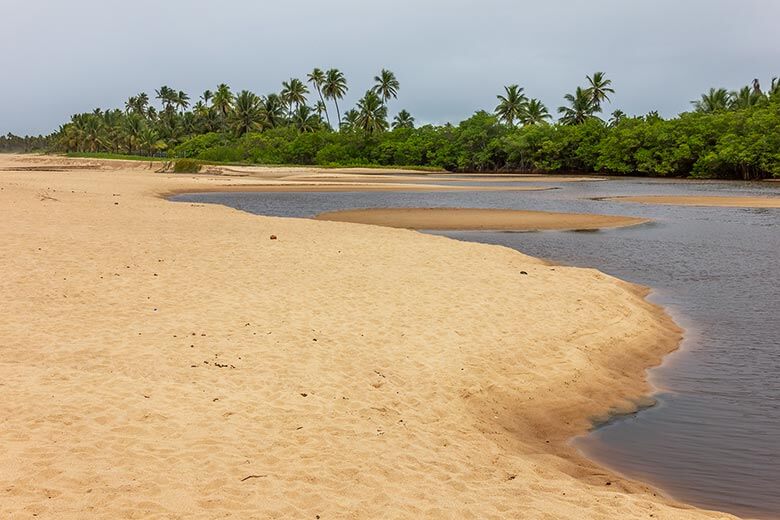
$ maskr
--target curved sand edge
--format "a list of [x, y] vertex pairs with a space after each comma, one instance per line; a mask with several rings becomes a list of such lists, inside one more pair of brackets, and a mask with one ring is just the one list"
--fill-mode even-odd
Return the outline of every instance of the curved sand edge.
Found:
[[663, 310], [643, 300], [646, 291], [593, 270], [550, 266], [510, 249], [463, 242], [401, 230], [306, 220], [258, 217], [215, 205], [171, 204], [155, 194], [200, 186], [201, 182], [131, 170], [115, 172], [0, 173], [1, 234], [4, 244], [2, 290], [7, 299], [0, 325], [3, 342], [0, 454], [0, 509], [12, 516], [34, 514], [59, 518], [153, 516], [188, 518], [290, 516], [542, 518], [733, 518], [664, 500], [647, 486], [617, 477], [579, 456], [567, 439], [589, 428], [589, 417], [628, 407], [649, 390], [644, 371], [676, 347], [681, 333]]
[[373, 208], [327, 212], [318, 215], [314, 218], [318, 220], [358, 223], [406, 229], [451, 230], [540, 231], [545, 230], [592, 230], [633, 226], [648, 222], [649, 220], [635, 217], [519, 210], [448, 208]]
[[620, 202], [685, 206], [722, 207], [763, 208], [780, 208], [780, 197], [747, 197], [725, 196], [622, 196], [618, 197], [607, 197], [602, 200], [610, 200]]

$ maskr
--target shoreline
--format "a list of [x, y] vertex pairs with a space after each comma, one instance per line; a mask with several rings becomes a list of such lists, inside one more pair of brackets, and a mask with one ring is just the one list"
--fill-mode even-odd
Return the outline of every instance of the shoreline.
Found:
[[491, 231], [544, 231], [555, 230], [592, 231], [608, 228], [629, 227], [651, 222], [649, 219], [610, 215], [567, 213], [521, 210], [446, 208], [369, 208], [367, 209], [340, 210], [321, 213], [315, 216], [315, 220], [346, 222], [406, 229], [468, 231], [472, 230]]
[[[295, 377], [321, 379], [321, 389], [302, 392], [315, 383], [300, 386], [294, 401], [286, 397], [277, 404], [278, 412], [263, 415], [258, 407], [254, 413], [261, 414], [260, 424], [289, 424], [293, 433], [297, 424], [303, 424], [304, 431], [316, 430], [301, 447], [314, 442], [312, 450], [301, 452], [292, 444], [272, 435], [268, 438], [283, 448], [278, 454], [291, 450], [315, 461], [326, 461], [320, 470], [327, 474], [345, 464], [342, 448], [355, 449], [358, 458], [346, 474], [367, 476], [376, 472], [382, 477], [374, 483], [394, 489], [393, 493], [377, 495], [351, 511], [363, 514], [379, 513], [375, 507], [399, 507], [398, 497], [411, 502], [413, 509], [405, 511], [407, 516], [431, 514], [432, 507], [439, 511], [479, 513], [483, 516], [502, 516], [508, 512], [534, 516], [550, 510], [561, 518], [580, 518], [585, 510], [591, 518], [646, 517], [646, 510], [681, 518], [735, 518], [729, 515], [706, 511], [655, 496], [658, 491], [645, 484], [623, 478], [587, 459], [569, 444], [572, 437], [589, 430], [591, 417], [611, 409], [629, 409], [652, 389], [645, 370], [659, 364], [665, 355], [679, 348], [681, 331], [663, 308], [646, 300], [649, 289], [622, 281], [594, 270], [551, 265], [508, 248], [463, 242], [447, 238], [388, 228], [381, 230], [361, 225], [256, 216], [214, 205], [194, 208], [187, 204], [173, 204], [159, 199], [174, 191], [191, 193], [195, 187], [223, 192], [224, 186], [203, 187], [201, 183], [184, 178], [128, 171], [114, 174], [103, 172], [76, 171], [65, 173], [0, 173], [0, 197], [11, 195], [11, 201], [23, 201], [22, 213], [11, 204], [9, 226], [22, 216], [38, 224], [26, 235], [16, 238], [22, 246], [41, 234], [46, 238], [40, 244], [57, 257], [57, 261], [34, 261], [38, 252], [22, 247], [9, 272], [14, 283], [29, 289], [38, 287], [37, 275], [55, 276], [59, 262], [85, 258], [82, 251], [74, 251], [71, 242], [56, 239], [66, 221], [74, 229], [82, 229], [82, 246], [97, 258], [113, 258], [110, 263], [95, 260], [94, 267], [108, 275], [114, 268], [116, 277], [130, 277], [130, 282], [123, 282], [111, 275], [111, 283], [122, 283], [121, 290], [105, 293], [99, 290], [106, 282], [81, 283], [93, 275], [73, 266], [75, 281], [54, 282], [87, 308], [96, 300], [105, 304], [107, 299], [122, 312], [96, 316], [102, 330], [121, 331], [123, 316], [149, 316], [134, 326], [143, 329], [137, 334], [154, 345], [163, 346], [172, 333], [185, 326], [208, 328], [208, 337], [219, 342], [220, 359], [228, 359], [239, 368], [244, 368], [231, 352], [251, 358], [255, 353], [234, 344], [229, 338], [243, 338], [256, 320], [266, 319], [270, 336], [284, 338], [282, 345], [300, 343], [305, 337], [308, 345], [331, 345], [329, 353], [307, 348], [305, 358], [298, 358], [308, 369], [302, 373], [288, 363], [295, 359], [276, 349], [264, 350], [269, 360], [278, 360], [276, 378], [287, 372], [296, 376], [278, 388], [295, 387]], [[198, 431], [208, 439], [208, 428], [228, 429], [242, 439], [247, 423], [237, 430], [227, 422], [214, 423], [214, 403], [198, 404], [186, 389], [195, 372], [189, 367], [180, 371], [176, 367], [180, 355], [176, 349], [163, 350], [157, 366], [139, 370], [152, 370], [147, 377], [149, 397], [123, 399], [122, 413], [134, 417], [161, 392], [164, 400], [151, 413], [167, 417], [166, 421], [153, 420], [160, 427], [183, 420], [174, 410], [194, 406], [190, 411], [192, 417], [204, 419], [200, 427], [169, 444], [157, 429], [150, 430], [151, 438], [135, 432], [142, 444], [156, 437], [172, 450], [195, 442], [189, 436]], [[54, 333], [63, 336], [53, 352], [36, 336], [10, 336], [8, 349], [15, 349], [14, 337], [36, 348], [20, 357], [35, 365], [35, 356], [45, 355], [49, 362], [38, 370], [45, 374], [64, 363], [63, 369], [79, 358], [83, 348], [91, 386], [101, 390], [105, 366], [96, 363], [100, 359], [122, 359], [122, 352], [105, 351], [106, 340], [74, 350], [64, 347], [69, 341], [79, 343], [101, 330], [91, 330], [93, 323], [83, 322], [85, 329], [71, 334], [64, 331]], [[294, 492], [295, 487], [284, 487], [298, 480], [268, 458], [262, 467], [249, 466], [242, 474], [254, 472], [273, 474], [274, 488], [293, 493], [278, 495], [298, 508], [286, 513], [314, 513], [313, 506], [320, 506], [325, 513], [340, 511], [331, 499], [351, 495], [332, 487], [319, 477], [307, 484], [319, 490], [320, 500], [313, 503]], [[218, 477], [234, 470], [229, 453], [216, 445], [210, 445], [222, 456], [207, 458], [220, 484], [209, 494], [202, 482], [192, 481], [191, 486], [225, 511], [242, 511], [239, 502], [228, 498], [247, 491], [232, 480]], [[198, 286], [186, 289], [194, 294], [183, 298], [175, 288], [184, 289], [181, 284], [202, 272], [210, 278], [199, 279], [210, 287], [214, 280], [241, 280], [253, 288], [246, 295], [260, 309], [266, 309], [266, 314], [253, 315], [254, 307], [238, 306], [234, 294], [200, 294]], [[246, 384], [257, 384], [250, 374], [226, 368], [200, 378], [215, 388], [222, 388], [226, 377], [237, 378], [228, 386], [233, 394], [222, 392], [221, 401], [250, 398], [242, 390]], [[15, 408], [14, 421], [34, 420], [42, 411], [26, 392], [34, 390], [23, 385], [12, 389], [18, 393], [6, 405]], [[251, 269], [229, 260], [236, 256], [245, 260], [261, 255], [264, 261], [274, 262], [280, 273], [261, 269], [264, 278], [252, 286]], [[261, 295], [269, 291], [275, 294], [278, 287], [319, 288], [313, 299], [322, 303], [318, 306], [288, 290], [280, 293], [286, 306], [281, 309]], [[59, 376], [53, 372], [44, 379], [42, 390], [66, 373], [77, 378], [75, 387], [58, 387], [66, 397], [72, 392], [92, 404], [92, 397], [79, 392], [83, 385], [81, 373], [68, 368]], [[45, 449], [52, 437], [38, 438], [50, 464], [73, 462], [70, 453], [101, 459], [102, 455], [87, 448], [53, 456]], [[23, 504], [27, 510], [46, 507], [45, 500], [35, 505], [24, 489], [12, 485], [15, 500], [0, 499], [0, 509]], [[183, 498], [167, 489], [175, 482], [164, 479], [155, 486], [165, 491], [158, 505], [169, 510]], [[335, 418], [319, 411], [351, 405], [337, 397], [341, 392], [349, 393], [358, 406], [342, 417], [340, 411]], [[145, 287], [154, 287], [154, 305], [173, 309], [162, 322], [143, 298]], [[69, 301], [42, 299], [38, 304], [51, 321], [63, 315], [56, 310]], [[196, 506], [189, 505], [187, 517], [208, 517], [208, 503], [190, 496]], [[133, 507], [126, 497], [107, 494], [99, 484], [96, 489], [108, 500], [104, 505], [122, 507]], [[414, 497], [415, 491], [404, 484], [411, 475], [418, 475], [413, 488], [435, 490], [448, 496]], [[114, 248], [105, 249], [104, 229], [121, 229], [125, 234]], [[351, 313], [353, 303], [333, 291], [342, 291], [345, 283], [351, 284], [355, 295], [367, 293]], [[525, 314], [548, 320], [549, 324], [537, 326], [531, 321], [519, 324], [513, 313], [522, 308]], [[54, 500], [62, 507], [62, 517], [76, 517], [84, 510], [74, 510], [72, 501]], [[27, 315], [28, 323], [37, 324], [39, 312], [13, 308], [10, 317]], [[74, 419], [89, 441], [101, 427]], [[216, 302], [202, 310], [189, 308], [181, 301], [198, 301], [202, 298]], [[393, 316], [380, 335], [371, 317]], [[307, 265], [306, 271], [287, 270], [279, 258]], [[354, 346], [363, 342], [364, 333], [371, 336], [374, 350], [354, 350]], [[129, 495], [148, 502], [152, 490], [142, 488], [135, 492], [130, 488]], [[120, 420], [116, 427], [133, 428], [133, 423], [122, 425], [120, 419], [103, 410], [98, 413], [111, 423]], [[343, 370], [355, 363], [356, 376], [345, 379], [331, 370]], [[332, 272], [332, 267], [345, 266], [344, 262], [354, 262], [354, 272], [341, 274]], [[145, 353], [145, 342], [127, 337], [128, 345]], [[289, 302], [291, 321], [276, 322], [272, 311], [284, 316]], [[186, 464], [189, 457], [186, 452], [164, 465]], [[604, 309], [617, 318], [606, 323], [596, 320]], [[368, 390], [353, 386], [353, 377], [366, 378]], [[122, 458], [117, 463], [120, 470], [126, 466], [140, 468], [136, 462]], [[145, 468], [141, 480], [158, 478], [159, 468], [155, 467], [149, 474]], [[241, 418], [253, 401], [247, 401], [233, 411]], [[352, 423], [348, 430], [319, 430], [321, 423], [340, 428]], [[12, 382], [25, 375], [13, 375], [0, 364], [0, 369]], [[379, 422], [384, 426], [369, 435], [364, 429]], [[33, 453], [16, 451], [20, 461], [35, 457]], [[315, 262], [310, 262], [300, 255], [307, 252], [319, 255]], [[239, 317], [249, 328], [226, 324], [226, 320], [235, 321]], [[254, 392], [276, 392], [277, 387], [260, 386]], [[22, 274], [29, 264], [35, 266], [33, 278]], [[431, 476], [457, 475], [454, 480], [438, 481]], [[79, 313], [74, 309], [65, 313], [80, 323]], [[464, 309], [448, 306], [446, 301], [461, 301]], [[16, 293], [20, 302], [26, 301], [29, 290]], [[590, 295], [586, 302], [575, 299], [584, 290]], [[150, 233], [146, 231], [158, 221], [163, 228]], [[109, 445], [121, 446], [121, 439], [109, 437]], [[431, 383], [430, 376], [436, 384], [426, 393], [419, 389]], [[228, 262], [233, 272], [223, 272], [218, 267]], [[347, 365], [330, 365], [334, 355]], [[122, 368], [122, 378], [134, 378], [133, 373]], [[528, 308], [528, 301], [545, 307], [540, 310]], [[491, 503], [484, 502], [484, 493], [491, 489]], [[188, 268], [185, 273], [175, 267], [176, 260]], [[405, 361], [419, 349], [424, 356]], [[423, 402], [422, 409], [406, 404], [413, 401]], [[267, 240], [270, 232], [280, 235], [277, 241]], [[403, 472], [401, 482], [395, 479], [393, 471]], [[253, 370], [263, 373], [264, 364], [256, 364]], [[153, 240], [177, 239], [173, 245]], [[130, 366], [143, 359], [123, 359]], [[228, 437], [222, 437], [221, 444], [236, 443]], [[375, 244], [377, 252], [364, 248], [367, 243]], [[318, 344], [306, 337], [315, 334], [320, 338]], [[345, 314], [351, 318], [345, 322], [334, 321]], [[166, 285], [157, 285], [158, 270]], [[252, 492], [241, 500], [262, 497]], [[71, 402], [74, 412], [85, 405]], [[189, 249], [192, 239], [200, 245], [197, 249]], [[554, 297], [542, 300], [552, 287]], [[377, 309], [373, 294], [383, 301]], [[305, 312], [302, 327], [297, 312]], [[47, 484], [28, 482], [35, 489]], [[521, 287], [520, 291], [507, 292], [508, 287]], [[318, 404], [328, 394], [333, 394], [333, 405], [329, 398]], [[66, 437], [61, 444], [67, 447], [71, 437]], [[446, 275], [447, 283], [441, 285], [438, 280]], [[246, 451], [248, 444], [233, 445]], [[503, 295], [500, 302], [493, 297], [496, 293]], [[309, 372], [318, 366], [331, 368], [324, 372], [324, 368]], [[399, 282], [407, 289], [398, 293]], [[508, 509], [489, 509], [498, 504]], [[158, 372], [167, 366], [172, 373]], [[122, 262], [127, 262], [127, 269], [119, 269]], [[133, 278], [139, 269], [143, 278]], [[191, 352], [183, 345], [185, 358]], [[13, 442], [10, 438], [3, 437], [4, 444]], [[24, 476], [14, 471], [10, 478]], [[91, 474], [83, 478], [103, 479]], [[360, 308], [367, 318], [355, 313]], [[10, 481], [0, 478], [5, 488]], [[521, 267], [528, 274], [519, 277]], [[446, 448], [451, 443], [457, 453]], [[469, 484], [460, 490], [459, 482]], [[479, 318], [487, 313], [491, 320]], [[365, 489], [364, 499], [372, 495]], [[79, 296], [85, 290], [92, 295]], [[10, 324], [0, 321], [3, 329]], [[150, 444], [146, 451], [155, 452]], [[286, 417], [294, 411], [297, 417]], [[422, 284], [419, 290], [412, 284]], [[412, 426], [397, 426], [405, 422]], [[106, 176], [113, 182], [108, 186]], [[38, 435], [33, 431], [31, 441]], [[247, 458], [264, 457], [257, 454]], [[0, 227], [7, 232], [11, 227]]]

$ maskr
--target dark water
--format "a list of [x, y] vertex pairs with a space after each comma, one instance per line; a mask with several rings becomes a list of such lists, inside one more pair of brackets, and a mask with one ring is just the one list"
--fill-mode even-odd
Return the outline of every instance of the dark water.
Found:
[[651, 300], [664, 306], [687, 331], [682, 348], [649, 374], [659, 390], [658, 406], [610, 424], [574, 441], [587, 456], [622, 473], [655, 484], [674, 497], [694, 504], [753, 517], [780, 518], [780, 291], [780, 209], [697, 208], [619, 203], [590, 199], [610, 195], [739, 195], [780, 196], [780, 186], [769, 184], [622, 179], [557, 185], [561, 189], [537, 192], [342, 193], [246, 193], [179, 195], [173, 200], [218, 203], [259, 214], [308, 217], [328, 210], [376, 207], [466, 207], [526, 209], [630, 215], [651, 218], [655, 222], [636, 227], [587, 233], [567, 232], [523, 233], [489, 232], [453, 232], [441, 233], [458, 239], [503, 245], [560, 263], [597, 268], [614, 276], [654, 288]]

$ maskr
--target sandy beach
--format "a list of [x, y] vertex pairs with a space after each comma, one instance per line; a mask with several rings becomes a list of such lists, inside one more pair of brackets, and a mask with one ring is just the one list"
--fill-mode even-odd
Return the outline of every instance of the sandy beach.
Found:
[[328, 212], [316, 216], [317, 220], [357, 223], [408, 229], [449, 230], [490, 230], [523, 231], [561, 230], [594, 230], [604, 228], [626, 227], [646, 223], [648, 219], [620, 216], [514, 210], [446, 208], [377, 208]]
[[780, 197], [745, 197], [723, 196], [627, 196], [623, 197], [612, 197], [608, 199], [619, 202], [627, 202], [649, 204], [656, 204], [686, 206], [723, 207], [764, 208], [780, 208]]
[[147, 163], [85, 161], [0, 155], [0, 259], [3, 311], [0, 315], [0, 518], [188, 518], [371, 518], [694, 519], [735, 517], [678, 504], [649, 486], [617, 476], [581, 457], [567, 442], [610, 411], [631, 411], [649, 390], [644, 371], [677, 347], [682, 332], [663, 311], [645, 300], [646, 290], [590, 269], [553, 266], [506, 248], [457, 241], [406, 230], [337, 222], [259, 217], [221, 206], [168, 202], [163, 194], [258, 184], [255, 178], [154, 173]]

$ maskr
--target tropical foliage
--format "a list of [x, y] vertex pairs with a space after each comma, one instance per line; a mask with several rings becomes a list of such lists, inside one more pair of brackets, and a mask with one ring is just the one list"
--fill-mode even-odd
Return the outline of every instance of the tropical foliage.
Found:
[[46, 137], [0, 136], [0, 151], [26, 151], [49, 149], [67, 152], [163, 156], [209, 162], [234, 162], [284, 164], [419, 166], [461, 171], [599, 172], [612, 174], [661, 175], [754, 179], [780, 175], [780, 81], [774, 79], [766, 92], [757, 80], [737, 90], [711, 89], [693, 103], [693, 111], [665, 121], [656, 111], [634, 117], [618, 109], [601, 119], [616, 90], [602, 71], [586, 76], [586, 83], [565, 96], [554, 123], [547, 107], [516, 83], [503, 88], [493, 113], [481, 111], [457, 125], [418, 125], [407, 109], [390, 114], [388, 104], [399, 97], [400, 84], [392, 71], [383, 68], [356, 105], [340, 113], [348, 90], [347, 78], [337, 69], [314, 69], [302, 80], [294, 77], [282, 83], [280, 91], [261, 96], [247, 90], [235, 93], [224, 83], [194, 99], [186, 93], [163, 85], [151, 97], [143, 92], [127, 98], [123, 108], [76, 114], [53, 135]]

